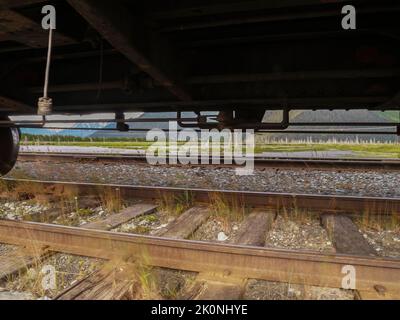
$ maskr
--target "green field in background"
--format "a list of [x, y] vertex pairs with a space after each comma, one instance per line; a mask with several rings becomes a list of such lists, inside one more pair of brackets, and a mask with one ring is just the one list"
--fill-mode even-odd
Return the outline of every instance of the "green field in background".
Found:
[[[355, 156], [367, 157], [400, 158], [400, 144], [379, 143], [373, 144], [361, 143], [347, 144], [317, 143], [312, 143], [308, 144], [304, 143], [272, 143], [270, 144], [256, 144], [255, 153], [258, 154], [266, 152], [279, 152], [283, 153], [300, 152], [342, 151], [347, 151], [355, 153]], [[73, 142], [63, 141], [58, 142], [56, 141], [35, 141], [37, 142], [29, 141], [21, 143], [24, 145], [58, 146], [94, 147], [114, 148], [123, 149], [136, 149], [145, 150], [153, 144], [152, 142], [138, 141], [108, 141], [104, 142], [98, 141], [77, 141]], [[178, 143], [181, 145], [184, 143]]]

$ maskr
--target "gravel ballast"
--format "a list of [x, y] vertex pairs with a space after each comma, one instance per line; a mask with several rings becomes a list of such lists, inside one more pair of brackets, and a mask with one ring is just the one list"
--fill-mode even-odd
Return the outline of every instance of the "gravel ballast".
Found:
[[392, 171], [338, 170], [279, 169], [270, 168], [256, 169], [253, 176], [237, 176], [234, 168], [212, 167], [167, 167], [130, 164], [65, 163], [39, 162], [19, 162], [10, 177], [24, 177], [43, 180], [125, 184], [130, 185], [137, 185], [210, 189], [216, 189], [271, 192], [317, 194], [325, 195], [330, 194], [361, 196], [390, 197], [400, 197], [400, 172]]
[[247, 285], [244, 297], [245, 300], [318, 300], [354, 300], [354, 292], [339, 289], [327, 288], [281, 283], [254, 280], [250, 280]]
[[327, 253], [334, 253], [335, 251], [332, 243], [329, 239], [328, 235], [325, 229], [321, 227], [320, 223], [318, 219], [308, 219], [305, 221], [300, 221], [292, 220], [278, 216], [271, 231], [267, 233], [266, 242], [266, 247], [297, 250], [309, 250]]

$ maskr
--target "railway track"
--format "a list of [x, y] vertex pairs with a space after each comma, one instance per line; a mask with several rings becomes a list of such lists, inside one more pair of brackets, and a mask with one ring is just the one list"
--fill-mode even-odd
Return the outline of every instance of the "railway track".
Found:
[[[70, 193], [81, 196], [93, 196], [112, 190], [125, 199], [139, 198], [144, 203], [127, 208], [120, 213], [80, 227], [70, 227], [32, 222], [0, 220], [0, 242], [30, 248], [29, 252], [39, 252], [43, 257], [51, 251], [126, 263], [143, 259], [151, 266], [197, 273], [196, 284], [189, 298], [202, 299], [239, 299], [248, 280], [253, 279], [320, 287], [343, 288], [343, 268], [350, 266], [356, 271], [356, 290], [358, 299], [379, 298], [387, 299], [400, 298], [400, 260], [378, 257], [368, 245], [350, 219], [354, 215], [361, 215], [367, 211], [369, 215], [398, 215], [400, 211], [400, 199], [388, 198], [367, 198], [242, 192], [203, 190], [188, 190], [172, 188], [137, 187], [128, 186], [64, 183], [7, 179], [3, 181], [11, 187], [17, 183], [31, 183], [34, 189], [46, 194], [53, 192]], [[319, 215], [335, 246], [336, 253], [330, 254], [299, 250], [284, 250], [263, 247], [263, 239], [282, 208], [289, 210], [309, 210]], [[250, 207], [250, 214], [246, 216], [235, 239], [229, 244], [214, 243], [188, 240], [195, 229], [199, 228], [210, 215], [207, 205], [215, 195], [224, 198], [228, 203]], [[166, 196], [175, 199], [190, 193], [191, 205], [181, 216], [159, 231], [156, 236], [118, 233], [110, 230], [140, 215], [146, 215], [156, 210], [160, 199]], [[108, 276], [110, 271], [101, 270], [69, 288], [57, 298], [72, 299], [121, 298], [126, 291], [124, 275], [119, 278], [120, 290], [115, 291], [115, 278], [111, 281]], [[11, 266], [8, 273], [14, 273], [22, 268], [18, 263]]]
[[[279, 157], [261, 157], [257, 156], [255, 159], [255, 167], [260, 169], [265, 168], [292, 168], [315, 169], [349, 169], [353, 170], [357, 169], [370, 170], [400, 170], [400, 160], [392, 159], [371, 159], [323, 158], [301, 158]], [[19, 156], [18, 160], [23, 162], [50, 161], [73, 162], [88, 162], [134, 164], [144, 165], [148, 165], [148, 159], [143, 155], [135, 155], [121, 154], [117, 155], [109, 154], [103, 154], [99, 155], [95, 154], [69, 153], [44, 153], [22, 152]], [[225, 166], [229, 167], [231, 165], [224, 165], [224, 159], [220, 158], [217, 165], [209, 165], [212, 166]], [[201, 166], [199, 165], [189, 165], [192, 166]], [[197, 162], [201, 163], [201, 159]], [[209, 163], [213, 163], [211, 160]]]

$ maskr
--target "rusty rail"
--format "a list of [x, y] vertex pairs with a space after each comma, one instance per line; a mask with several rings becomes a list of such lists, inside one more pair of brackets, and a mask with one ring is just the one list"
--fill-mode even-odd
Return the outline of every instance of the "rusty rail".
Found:
[[37, 184], [37, 190], [50, 190], [54, 187], [62, 188], [66, 190], [73, 190], [74, 194], [85, 195], [97, 195], [107, 192], [118, 192], [118, 195], [124, 198], [139, 198], [139, 199], [156, 201], [168, 196], [169, 199], [186, 198], [190, 197], [194, 202], [203, 203], [212, 203], [217, 197], [230, 204], [242, 206], [268, 208], [276, 210], [306, 210], [320, 214], [323, 213], [341, 213], [358, 214], [385, 215], [400, 214], [400, 198], [344, 196], [284, 193], [260, 192], [217, 190], [193, 189], [162, 187], [136, 186], [128, 185], [64, 182], [44, 181], [21, 179], [3, 178], [4, 183], [13, 184], [21, 182], [33, 184]]
[[322, 254], [303, 251], [293, 251], [240, 246], [177, 240], [90, 230], [61, 226], [0, 220], [0, 242], [16, 245], [33, 246], [37, 248], [44, 248], [54, 251], [110, 260], [117, 259], [145, 259], [148, 264], [154, 266], [196, 272], [228, 275], [232, 277], [303, 284], [327, 287], [342, 288], [343, 272], [343, 266], [353, 266], [356, 271], [356, 289], [363, 292], [375, 292], [376, 288], [384, 288], [387, 295], [395, 296], [400, 294], [400, 261], [380, 258]]

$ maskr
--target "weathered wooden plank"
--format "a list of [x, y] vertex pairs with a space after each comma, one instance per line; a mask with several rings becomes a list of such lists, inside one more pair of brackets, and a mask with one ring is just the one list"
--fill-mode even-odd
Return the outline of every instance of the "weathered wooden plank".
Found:
[[157, 235], [162, 237], [178, 239], [187, 239], [208, 219], [210, 215], [210, 211], [206, 208], [199, 207], [195, 207], [190, 209], [184, 213], [179, 217], [170, 225], [163, 229], [158, 232]]
[[[134, 294], [134, 289], [137, 283], [135, 280], [127, 280], [122, 277], [121, 268], [116, 268], [110, 271], [101, 270], [86, 278], [74, 286], [68, 289], [57, 298], [59, 300], [118, 300], [132, 298]], [[136, 217], [153, 212], [158, 207], [153, 205], [136, 205], [125, 210], [119, 214], [111, 216], [107, 219], [98, 222], [87, 224], [82, 228], [110, 230]], [[187, 224], [192, 212], [194, 217], [199, 221], [204, 210], [201, 208], [198, 210], [190, 210], [182, 215], [179, 219], [180, 223], [174, 223], [172, 229], [163, 229], [160, 234], [176, 237], [187, 234], [189, 237], [191, 228]], [[183, 230], [187, 230], [182, 233], [180, 229], [181, 222]], [[116, 280], [116, 274], [121, 277]]]
[[[237, 300], [241, 298], [244, 292], [246, 285], [246, 279], [233, 279], [228, 276], [200, 275], [197, 280], [202, 283], [199, 293], [195, 296], [194, 300]], [[265, 246], [266, 234], [271, 228], [276, 217], [276, 213], [272, 211], [255, 211], [248, 215], [238, 231], [237, 236], [232, 241], [232, 243], [237, 244], [253, 246]]]
[[265, 246], [266, 234], [271, 228], [276, 216], [276, 213], [269, 211], [257, 211], [250, 214], [245, 220], [238, 231], [237, 236], [233, 239], [233, 243], [244, 245], [254, 246], [258, 246], [262, 247]]
[[[119, 266], [111, 269], [107, 267], [87, 277], [58, 296], [57, 300], [120, 300], [133, 298], [137, 281], [134, 279], [129, 279], [132, 273], [125, 274], [125, 268]], [[146, 204], [139, 204], [127, 208], [120, 213], [112, 215], [103, 220], [87, 224], [81, 227], [86, 229], [107, 230], [113, 229], [137, 217], [152, 213], [157, 207], [156, 205]]]
[[321, 220], [322, 224], [327, 231], [329, 236], [333, 243], [337, 252], [342, 254], [374, 256], [378, 254], [376, 252], [372, 247], [365, 239], [359, 231], [359, 230], [352, 220], [348, 216], [340, 215], [334, 215], [326, 214], [321, 216]]
[[[41, 27], [41, 25], [13, 10], [0, 10], [0, 38], [2, 41], [7, 40], [15, 41], [23, 44], [29, 47], [38, 48], [43, 48], [48, 46], [48, 32]], [[75, 43], [75, 41], [69, 37], [56, 32], [54, 36], [54, 46], [60, 46]]]
[[[0, 279], [23, 271], [44, 258], [48, 257], [48, 253], [42, 255], [36, 256], [25, 253], [18, 249], [16, 249], [0, 256]], [[141, 215], [152, 213], [157, 207], [157, 206], [149, 204], [139, 204], [126, 209], [121, 213], [109, 216], [105, 219], [82, 226], [81, 228], [101, 230], [110, 230]], [[54, 211], [50, 211], [47, 213], [55, 216], [56, 212]], [[40, 217], [45, 218], [42, 214]]]
[[0, 280], [18, 274], [27, 270], [32, 266], [41, 261], [48, 256], [48, 252], [43, 252], [39, 250], [36, 254], [32, 254], [25, 251], [20, 248], [12, 249], [0, 253]]
[[6, 9], [17, 8], [44, 2], [43, 0], [0, 0], [0, 9]]
[[[10, 98], [6, 97], [0, 95], [0, 110], [10, 111], [23, 112], [32, 112], [33, 108], [19, 101], [14, 100]], [[1, 33], [0, 31], [0, 35], [1, 37]]]
[[130, 278], [123, 267], [109, 269], [105, 268], [82, 280], [73, 287], [69, 288], [58, 296], [55, 300], [126, 300], [133, 299], [136, 291], [137, 280], [132, 275]]
[[156, 210], [157, 206], [150, 204], [139, 204], [127, 208], [120, 213], [111, 215], [105, 219], [99, 221], [86, 224], [81, 227], [85, 229], [108, 230], [116, 228], [123, 224], [128, 222], [133, 219], [140, 216], [145, 215], [152, 213]]
[[386, 288], [387, 292], [400, 293], [400, 262], [392, 259], [362, 256], [335, 255], [316, 252], [309, 252], [268, 248], [259, 248], [191, 241], [168, 239], [157, 239], [153, 237], [94, 230], [87, 230], [78, 228], [43, 224], [0, 220], [0, 242], [16, 245], [25, 245], [31, 242], [54, 251], [60, 251], [65, 253], [108, 260], [119, 259], [124, 260], [128, 257], [132, 259], [141, 259], [145, 255], [146, 261], [150, 266], [206, 273], [222, 273], [234, 276], [242, 276], [252, 279], [337, 288], [341, 288], [343, 279], [343, 266], [351, 265], [357, 269], [357, 289], [371, 291], [375, 285], [380, 285]]

